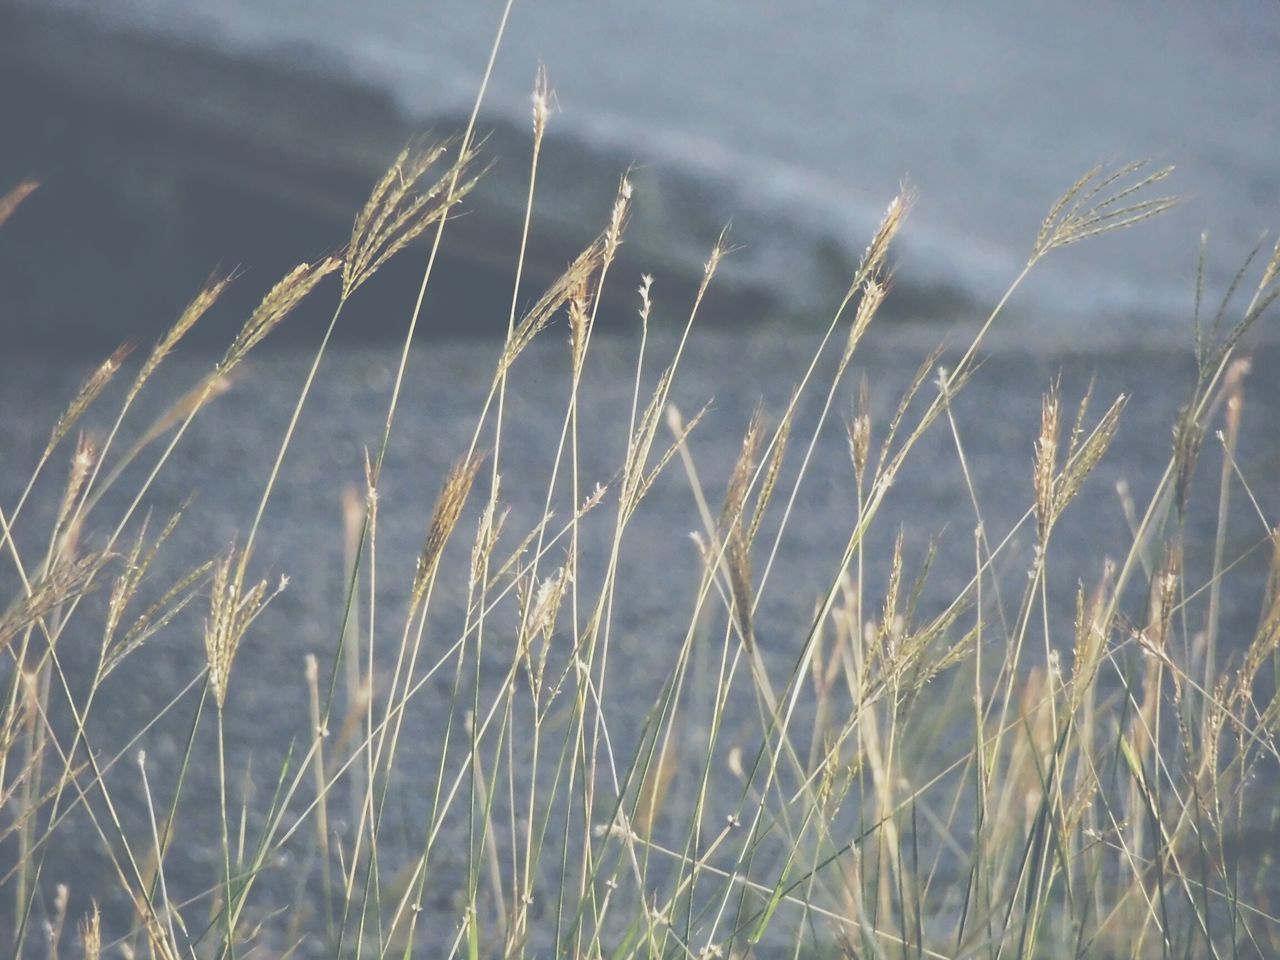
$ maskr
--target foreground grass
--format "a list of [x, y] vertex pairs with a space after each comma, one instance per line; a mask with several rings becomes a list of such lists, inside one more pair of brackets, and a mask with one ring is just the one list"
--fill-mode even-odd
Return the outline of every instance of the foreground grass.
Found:
[[[1226, 522], [1241, 489], [1262, 518], [1255, 548], [1280, 546], [1266, 512], [1235, 467], [1246, 364], [1237, 354], [1242, 337], [1280, 294], [1280, 247], [1202, 323], [1197, 306], [1194, 389], [1174, 424], [1170, 462], [1147, 503], [1130, 505], [1130, 550], [1078, 590], [1075, 615], [1064, 622], [1047, 601], [1060, 519], [1114, 439], [1125, 401], [1068, 410], [1055, 385], [1046, 386], [1025, 514], [1011, 529], [987, 530], [972, 487], [973, 514], [937, 519], [975, 528], [969, 586], [943, 603], [922, 602], [925, 570], [907, 570], [901, 540], [890, 556], [868, 555], [868, 533], [924, 433], [949, 431], [964, 472], [964, 438], [951, 404], [978, 370], [983, 342], [1026, 275], [1059, 248], [1161, 213], [1173, 201], [1147, 195], [1168, 171], [1091, 170], [1050, 210], [1022, 273], [948, 370], [929, 356], [890, 417], [873, 419], [864, 394], [845, 426], [832, 410], [847, 399], [849, 366], [887, 293], [886, 260], [910, 199], [894, 199], [787, 406], [753, 417], [717, 510], [686, 444], [702, 414], [683, 417], [670, 401], [683, 353], [726, 247], [714, 247], [672, 354], [650, 356], [651, 278], [637, 292], [640, 339], [622, 460], [610, 477], [587, 476], [579, 461], [581, 386], [604, 290], [636, 280], [612, 275], [633, 197], [625, 179], [601, 233], [535, 301], [515, 264], [508, 331], [470, 441], [441, 484], [415, 570], [378, 568], [379, 485], [417, 323], [449, 217], [479, 177], [471, 127], [459, 140], [404, 152], [374, 189], [341, 256], [297, 267], [268, 292], [219, 361], [171, 408], [149, 410], [151, 377], [230, 282], [214, 279], [143, 359], [108, 358], [67, 406], [18, 501], [0, 511], [0, 544], [17, 590], [1, 616], [0, 884], [14, 928], [6, 949], [187, 957], [263, 955], [388, 956], [1273, 956], [1280, 948], [1274, 866], [1266, 851], [1280, 806], [1264, 781], [1277, 754], [1276, 646], [1280, 639], [1280, 564], [1274, 562], [1255, 635], [1223, 637], [1221, 598], [1237, 568], [1226, 548]], [[333, 657], [307, 663], [310, 734], [266, 783], [252, 817], [236, 806], [223, 716], [235, 708], [237, 651], [285, 580], [255, 572], [259, 532], [330, 339], [350, 299], [384, 262], [417, 240], [430, 250], [380, 435], [371, 439], [365, 494], [348, 505], [348, 586], [332, 620]], [[245, 357], [304, 300], [337, 286], [335, 308], [241, 541], [192, 569], [165, 570], [163, 546], [182, 518], [152, 522], [146, 505], [171, 454]], [[624, 734], [611, 724], [616, 596], [645, 588], [643, 570], [622, 569], [623, 545], [656, 478], [668, 469], [686, 472], [702, 515], [700, 579], [689, 585], [687, 631], [661, 640], [674, 654], [660, 693]], [[204, 658], [173, 698], [196, 705], [189, 727], [160, 714], [186, 749], [174, 770], [140, 761], [126, 797], [109, 770], [137, 753], [102, 754], [96, 696], [108, 681], [127, 684], [131, 665], [156, 635], [181, 629], [187, 607], [204, 607]], [[754, 628], [820, 435], [848, 430], [851, 526], [839, 562], [803, 571], [814, 611], [778, 651], [758, 647]], [[507, 386], [527, 345], [558, 320], [569, 328], [570, 377], [541, 520], [512, 530], [503, 507]], [[69, 878], [48, 877], [47, 851], [73, 817], [87, 822], [114, 884], [76, 895], [132, 904], [129, 910], [69, 917]], [[429, 783], [413, 782], [398, 766], [411, 705], [444, 678], [450, 693]], [[186, 822], [215, 807], [221, 834], [201, 892], [168, 870]], [[1218, 532], [1211, 558], [1183, 556], [1196, 494], [1212, 497]], [[131, 377], [104, 436], [72, 438], [112, 382]], [[23, 552], [15, 534], [51, 489], [57, 506], [41, 552]], [[71, 682], [63, 660], [69, 637], [100, 637], [88, 689]], [[447, 637], [432, 619], [433, 597], [465, 594], [465, 624]], [[538, 85], [527, 211], [532, 214], [549, 93]], [[1225, 452], [1218, 484], [1191, 483], [1205, 441]], [[1009, 578], [1006, 559], [1018, 534], [1036, 544], [1022, 577]], [[190, 769], [217, 766], [217, 797], [186, 789]], [[417, 816], [416, 836], [383, 833], [391, 809]], [[446, 544], [470, 535], [466, 562], [445, 563]], [[142, 806], [147, 830], [130, 830], [124, 809]], [[887, 572], [884, 593], [868, 595], [871, 569]], [[801, 425], [796, 412], [813, 398], [821, 412]], [[480, 519], [469, 535], [459, 525], [469, 503]], [[354, 826], [344, 834], [330, 827], [337, 808]], [[30, 190], [0, 200], [0, 221]], [[97, 587], [109, 596], [104, 607], [82, 602]], [[50, 476], [72, 454], [66, 482]]]

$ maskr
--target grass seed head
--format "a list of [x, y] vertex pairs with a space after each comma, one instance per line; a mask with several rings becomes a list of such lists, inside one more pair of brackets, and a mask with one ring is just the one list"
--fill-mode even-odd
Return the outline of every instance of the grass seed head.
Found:
[[1039, 542], [1043, 544], [1055, 519], [1056, 478], [1060, 409], [1058, 385], [1056, 380], [1042, 400], [1041, 430], [1035, 444], [1033, 483]]
[[886, 285], [874, 278], [869, 278], [864, 285], [862, 292], [841, 360], [841, 369], [847, 366], [857, 346], [866, 332], [884, 300], [887, 292]]
[[16, 210], [40, 185], [35, 181], [26, 181], [21, 183], [0, 198], [0, 225], [4, 224]]
[[60, 532], [60, 546], [68, 548], [72, 547], [80, 525], [78, 518], [73, 520], [73, 529], [64, 530], [64, 525], [72, 515], [73, 507], [81, 494], [98, 457], [98, 449], [92, 438], [85, 434], [81, 434], [78, 439], [75, 453], [72, 460], [67, 482], [58, 511], [54, 529]]
[[865, 376], [860, 381], [858, 398], [853, 417], [848, 429], [849, 449], [854, 468], [856, 482], [860, 487], [863, 481], [868, 461], [871, 441], [870, 396], [869, 384]]
[[868, 282], [879, 274], [888, 254], [891, 244], [901, 228], [914, 201], [914, 192], [905, 185], [890, 203], [871, 241], [865, 249], [847, 296], [851, 299]]
[[752, 519], [746, 538], [748, 543], [754, 543], [766, 510], [775, 492], [790, 438], [790, 432], [797, 404], [793, 402], [789, 406], [775, 433], [768, 461], [757, 497]]
[[592, 274], [603, 263], [603, 238], [597, 238], [574, 260], [516, 325], [505, 346], [499, 361], [500, 369], [506, 370], [532, 341], [546, 326], [560, 308], [587, 285]]
[[264, 578], [246, 591], [236, 574], [238, 554], [233, 547], [214, 565], [211, 589], [211, 604], [205, 627], [205, 643], [210, 681], [219, 711], [223, 709], [227, 695], [231, 668], [247, 629], [262, 611], [287, 585], [287, 579], [283, 577], [273, 592]]
[[639, 315], [643, 326], [647, 328], [648, 321], [651, 314], [652, 306], [651, 292], [654, 279], [652, 275], [643, 274], [641, 285], [636, 289], [641, 299], [641, 304], [639, 310]]
[[480, 174], [472, 174], [477, 151], [470, 147], [462, 151], [430, 186], [419, 190], [420, 183], [441, 158], [458, 144], [458, 140], [449, 140], [423, 148], [412, 145], [404, 149], [376, 185], [355, 220], [343, 268], [341, 298], [346, 300], [388, 260], [448, 214], [474, 188]]
[[57, 422], [44, 452], [44, 456], [49, 456], [75, 424], [94, 402], [120, 369], [124, 359], [132, 349], [130, 345], [125, 344], [118, 348], [105, 360], [101, 363], [81, 386], [74, 399]]
[[751, 417], [743, 441], [741, 450], [732, 472], [720, 519], [721, 536], [725, 539], [725, 558], [728, 569], [733, 602], [733, 612], [743, 639], [750, 642], [752, 637], [751, 611], [754, 605], [749, 533], [749, 528], [744, 521], [751, 481], [755, 474], [760, 443], [763, 432], [763, 409], [758, 406]]
[[94, 587], [99, 572], [111, 557], [104, 551], [94, 551], [75, 559], [56, 564], [46, 574], [31, 582], [29, 591], [0, 614], [0, 651], [4, 650], [14, 637], [33, 626], [57, 607], [86, 593]]
[[1103, 165], [1098, 165], [1089, 170], [1057, 200], [1043, 222], [1029, 258], [1029, 266], [1052, 250], [1132, 225], [1159, 215], [1176, 206], [1180, 199], [1174, 195], [1125, 202], [1165, 179], [1173, 172], [1173, 167], [1167, 166], [1144, 175], [1148, 161], [1136, 161], [1122, 166], [1105, 175]]
[[580, 374], [585, 358], [589, 336], [592, 313], [591, 295], [588, 278], [584, 277], [577, 288], [570, 296], [568, 302], [568, 311], [572, 364], [575, 375]]
[[233, 279], [233, 275], [228, 275], [208, 281], [187, 306], [174, 324], [156, 344], [131, 386], [128, 399], [133, 400], [154, 372], [185, 336], [219, 299]]
[[550, 87], [547, 72], [545, 66], [540, 65], [537, 70], [532, 98], [532, 112], [535, 143], [535, 150], [540, 146], [548, 122], [552, 99], [554, 95]]
[[628, 219], [633, 190], [629, 177], [624, 176], [620, 182], [615, 202], [611, 210], [609, 225], [604, 234], [604, 260], [606, 264], [611, 263], [622, 240], [622, 236]]
[[324, 277], [338, 269], [343, 262], [333, 257], [329, 257], [315, 264], [302, 263], [295, 267], [269, 291], [236, 336], [219, 366], [219, 372], [225, 374], [235, 366], [257, 345], [287, 318]]
[[412, 593], [411, 609], [416, 612], [438, 567], [444, 549], [462, 512], [481, 463], [481, 457], [474, 456], [455, 465], [446, 479], [434, 507], [425, 542], [419, 558]]
[[100, 960], [102, 949], [101, 919], [99, 907], [95, 899], [92, 903], [90, 912], [80, 923], [79, 930], [84, 960]]
[[1055, 509], [1059, 514], [1076, 497], [1085, 481], [1105, 455], [1115, 437], [1119, 427], [1120, 419], [1127, 402], [1127, 397], [1121, 393], [1099, 420], [1097, 424], [1077, 446], [1075, 436], [1072, 442], [1074, 449], [1058, 480]]

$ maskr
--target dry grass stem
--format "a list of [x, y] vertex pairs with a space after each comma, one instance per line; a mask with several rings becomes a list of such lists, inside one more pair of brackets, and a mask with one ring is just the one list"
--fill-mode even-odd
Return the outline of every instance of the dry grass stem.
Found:
[[[1259, 249], [1201, 330], [1197, 289], [1194, 369], [1162, 476], [1122, 479], [1105, 514], [1088, 479], [1120, 443], [1123, 394], [1099, 414], [1091, 383], [1071, 411], [1074, 363], [1053, 380], [1039, 407], [1003, 412], [997, 428], [957, 399], [982, 368], [983, 339], [1027, 274], [1022, 270], [955, 361], [930, 352], [884, 412], [852, 365], [892, 287], [892, 246], [913, 200], [906, 190], [890, 204], [833, 316], [785, 334], [814, 341], [805, 367], [776, 420], [757, 405], [735, 450], [705, 431], [709, 404], [685, 421], [686, 392], [715, 389], [687, 375], [686, 346], [729, 245], [720, 235], [679, 325], [660, 332], [651, 276], [640, 280], [637, 340], [622, 339], [627, 383], [598, 383], [619, 368], [586, 356], [614, 304], [611, 272], [641, 191], [623, 177], [603, 229], [536, 300], [521, 287], [540, 155], [554, 97], [542, 70], [532, 91], [533, 160], [506, 337], [469, 441], [425, 518], [397, 511], [395, 494], [421, 445], [391, 442], [421, 299], [416, 303], [378, 445], [366, 448], [364, 490], [348, 487], [332, 554], [344, 581], [307, 584], [305, 610], [266, 609], [286, 584], [246, 578], [262, 519], [323, 357], [326, 333], [281, 439], [249, 535], [207, 563], [209, 524], [156, 480], [192, 419], [231, 380], [227, 375], [331, 273], [342, 277], [330, 333], [347, 299], [389, 258], [436, 225], [433, 259], [451, 212], [477, 181], [472, 136], [402, 152], [356, 215], [345, 256], [298, 266], [265, 295], [214, 369], [140, 426], [122, 455], [112, 443], [154, 373], [225, 292], [230, 277], [210, 279], [156, 344], [127, 390], [112, 386], [126, 355], [119, 350], [89, 376], [55, 427], [14, 510], [0, 515], [12, 591], [0, 624], [0, 847], [13, 863], [0, 872], [11, 954], [69, 955], [64, 927], [97, 896], [79, 931], [86, 958], [121, 949], [167, 960], [266, 956], [669, 957], [1190, 958], [1280, 955], [1271, 781], [1280, 748], [1280, 530], [1266, 470], [1246, 444], [1259, 404], [1247, 405], [1241, 339], [1280, 293], [1280, 246]], [[1175, 201], [1145, 197], [1169, 172], [1135, 164], [1089, 171], [1054, 205], [1032, 247], [1031, 264], [1052, 250], [1158, 215]], [[519, 374], [561, 377], [565, 399], [549, 420], [506, 397], [516, 360], [538, 334], [563, 317], [571, 353]], [[227, 713], [231, 672], [251, 628], [279, 658], [285, 633], [306, 637], [299, 697], [262, 687], [275, 672], [236, 674], [246, 716]], [[166, 654], [152, 638], [202, 629], [188, 607], [207, 592], [203, 665]], [[409, 583], [382, 569], [407, 528], [426, 529]], [[687, 511], [695, 544], [654, 542], [651, 511]], [[493, 467], [469, 543], [451, 545], [486, 455]], [[1218, 484], [1207, 492], [1193, 483], [1205, 436], [1214, 430], [1223, 454]], [[135, 491], [127, 465], [169, 430], [174, 436]], [[132, 730], [120, 727], [120, 696], [164, 703]], [[84, 426], [121, 393], [125, 400], [102, 441]], [[424, 410], [420, 422], [443, 437], [455, 428], [451, 412]], [[307, 539], [299, 575], [324, 575], [324, 559]], [[741, 378], [730, 338], [709, 368]], [[116, 764], [148, 749], [140, 789]], [[1017, 451], [1002, 428], [1019, 417], [1035, 446]], [[51, 458], [74, 430], [82, 434], [63, 474]], [[98, 519], [123, 497], [128, 509], [104, 534]], [[677, 455], [689, 484], [658, 483]], [[928, 434], [945, 412], [950, 451]], [[971, 458], [971, 431], [982, 431], [983, 461]], [[0, 221], [22, 197], [0, 200]]]

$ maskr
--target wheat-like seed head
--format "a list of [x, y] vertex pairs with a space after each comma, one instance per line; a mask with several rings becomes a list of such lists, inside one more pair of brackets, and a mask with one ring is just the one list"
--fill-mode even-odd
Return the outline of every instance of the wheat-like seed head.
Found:
[[146, 539], [151, 514], [145, 517], [133, 545], [123, 559], [123, 569], [113, 585], [105, 621], [102, 644], [102, 677], [108, 675], [120, 662], [172, 619], [196, 595], [193, 586], [212, 566], [212, 560], [201, 564], [179, 580], [137, 617], [118, 643], [113, 640], [127, 608], [161, 548], [176, 528], [188, 506], [189, 500], [173, 514], [157, 537], [147, 546]]
[[739, 454], [732, 469], [720, 520], [722, 534], [742, 525], [750, 482], [755, 472], [763, 429], [764, 413], [762, 407], [757, 405], [753, 412], [744, 435]]
[[[1120, 418], [1127, 402], [1127, 397], [1121, 393], [1099, 420], [1097, 424], [1070, 455], [1057, 482], [1055, 510], [1058, 514], [1077, 496], [1084, 482], [1107, 452], [1119, 428]], [[1073, 436], [1073, 446], [1077, 445]]]
[[849, 289], [849, 299], [869, 281], [874, 279], [880, 272], [892, 243], [901, 228], [914, 201], [914, 192], [905, 185], [890, 203], [870, 243], [864, 251], [857, 270]]
[[187, 306], [173, 325], [158, 341], [142, 367], [129, 390], [128, 401], [133, 400], [153, 373], [191, 329], [207, 312], [221, 296], [233, 279], [231, 274], [208, 281]]
[[[712, 404], [708, 401], [688, 423], [682, 424], [675, 439], [660, 456], [654, 466], [645, 473], [644, 468], [658, 420], [657, 405], [651, 404], [654, 412], [649, 421], [648, 441], [638, 435], [629, 450], [628, 472], [634, 467], [634, 474], [624, 473], [620, 501], [624, 522], [628, 521], [641, 500], [645, 497], [667, 465], [710, 409]], [[667, 395], [661, 387], [655, 392], [654, 399]], [[669, 367], [666, 374], [672, 373]]]
[[[535, 701], [541, 699], [550, 647], [560, 607], [572, 579], [571, 573], [565, 565], [533, 587], [532, 581], [521, 581], [519, 601], [520, 621], [517, 649], [525, 664]], [[535, 656], [533, 648], [536, 638], [542, 639]]]
[[248, 353], [286, 319], [324, 277], [338, 269], [343, 261], [333, 257], [328, 257], [315, 264], [302, 263], [295, 267], [269, 291], [238, 333], [218, 367], [220, 374], [224, 375], [237, 365]]
[[4, 224], [28, 196], [38, 188], [39, 184], [35, 181], [24, 181], [0, 198], [0, 225]]
[[580, 375], [585, 358], [589, 336], [592, 313], [591, 304], [592, 299], [588, 283], [588, 279], [584, 277], [568, 300], [568, 312], [572, 365], [575, 376]]
[[704, 264], [703, 273], [703, 278], [700, 285], [699, 294], [704, 293], [717, 271], [723, 257], [729, 253], [731, 249], [727, 244], [728, 226], [721, 233], [711, 250]]
[[120, 369], [124, 359], [132, 349], [130, 345], [125, 344], [118, 348], [105, 360], [101, 363], [81, 386], [74, 399], [57, 422], [46, 446], [43, 456], [49, 456], [85, 412], [94, 402]]
[[[499, 512], [499, 494], [501, 482], [501, 474], [495, 474], [492, 479], [492, 487], [477, 525], [477, 530], [473, 542], [469, 578], [469, 587], [481, 583], [486, 571], [490, 569], [493, 553], [501, 536], [508, 514], [506, 510]], [[505, 565], [503, 570], [489, 580], [491, 586], [505, 569]]]
[[95, 899], [92, 903], [90, 913], [80, 922], [79, 929], [84, 960], [100, 960], [102, 948], [101, 919], [98, 905]]
[[642, 274], [641, 285], [636, 289], [641, 299], [641, 304], [638, 312], [643, 326], [647, 327], [652, 307], [652, 299], [651, 295], [654, 279], [652, 275]]
[[1104, 176], [1101, 163], [1088, 171], [1056, 201], [1043, 223], [1032, 249], [1028, 264], [1032, 264], [1052, 250], [1132, 225], [1165, 212], [1181, 201], [1177, 196], [1165, 196], [1122, 204], [1126, 200], [1167, 178], [1174, 171], [1171, 165], [1132, 180], [1146, 168], [1148, 161], [1138, 161], [1124, 165]]
[[452, 139], [420, 149], [411, 144], [404, 147], [373, 188], [365, 204], [355, 217], [344, 274], [344, 294], [353, 282], [352, 278], [365, 268], [377, 247], [383, 226], [401, 205], [404, 199], [430, 167], [457, 142]]
[[886, 286], [873, 276], [864, 283], [862, 293], [842, 356], [840, 366], [840, 374], [844, 371], [851, 359], [857, 346], [866, 332], [884, 300], [887, 293]]
[[[558, 310], [576, 294], [587, 288], [589, 278], [603, 262], [604, 238], [597, 238], [574, 260], [516, 325], [499, 360], [500, 370], [507, 370], [528, 345], [545, 327]], [[582, 335], [585, 340], [585, 328]]]
[[197, 586], [214, 566], [214, 561], [208, 560], [198, 565], [181, 577], [158, 599], [138, 615], [119, 640], [105, 649], [101, 671], [101, 675], [104, 679], [131, 654], [172, 621], [197, 595]]
[[341, 298], [345, 300], [389, 259], [420, 236], [430, 226], [438, 222], [471, 191], [484, 171], [474, 175], [471, 171], [477, 154], [473, 146], [462, 152], [434, 183], [419, 192], [419, 184], [429, 171], [458, 141], [448, 140], [423, 149], [411, 145], [403, 150], [377, 184], [355, 220], [343, 269]]
[[1182, 558], [1181, 551], [1175, 544], [1166, 548], [1164, 559], [1154, 578], [1151, 591], [1146, 628], [1143, 632], [1148, 644], [1161, 654], [1165, 653], [1168, 645], [1172, 619], [1177, 607]]
[[1057, 381], [1043, 398], [1042, 406], [1041, 429], [1035, 444], [1033, 483], [1039, 542], [1043, 544], [1056, 517], [1056, 469], [1059, 434], [1060, 404]]
[[1115, 614], [1111, 613], [1115, 570], [1115, 563], [1109, 559], [1105, 563], [1100, 581], [1087, 598], [1082, 584], [1077, 592], [1072, 676], [1071, 681], [1077, 707], [1096, 674], [1114, 626]]
[[1272, 554], [1263, 608], [1258, 627], [1244, 655], [1232, 692], [1232, 703], [1238, 706], [1252, 702], [1254, 685], [1262, 669], [1272, 660], [1275, 653], [1280, 647], [1280, 593], [1276, 590], [1280, 580], [1280, 527], [1270, 531]]
[[532, 110], [535, 153], [539, 148], [547, 127], [553, 94], [550, 88], [547, 72], [544, 65], [539, 65], [535, 78], [534, 90], [532, 96]]
[[622, 241], [622, 237], [628, 217], [633, 191], [632, 183], [628, 177], [624, 176], [621, 180], [615, 202], [611, 210], [609, 225], [605, 232], [604, 239], [604, 261], [607, 265], [612, 262]]
[[733, 612], [742, 637], [747, 643], [752, 641], [751, 611], [753, 590], [748, 529], [744, 522], [751, 479], [755, 473], [763, 428], [763, 409], [757, 406], [749, 422], [738, 458], [733, 468], [720, 518], [720, 536], [725, 542], [725, 560], [727, 565], [733, 602]]
[[453, 466], [435, 503], [424, 545], [417, 563], [417, 569], [411, 594], [410, 611], [416, 612], [436, 571], [445, 547], [461, 514], [482, 461], [480, 457], [474, 456]]
[[238, 554], [232, 547], [214, 564], [212, 581], [210, 613], [205, 623], [205, 643], [210, 681], [219, 710], [223, 709], [228, 691], [230, 671], [240, 645], [248, 628], [262, 611], [287, 585], [287, 578], [282, 578], [274, 591], [270, 590], [268, 582], [264, 579], [247, 590], [236, 574]]
[[769, 458], [757, 497], [753, 516], [746, 537], [747, 543], [754, 543], [768, 505], [773, 497], [787, 449], [795, 411], [798, 407], [794, 401], [789, 404], [787, 410], [777, 428], [773, 440]]
[[108, 646], [122, 618], [125, 609], [144, 573], [140, 560], [147, 530], [150, 520], [150, 511], [143, 520], [138, 534], [128, 552], [122, 556], [123, 570], [114, 582], [108, 605], [105, 623], [103, 645], [104, 649]]
[[[908, 440], [895, 450], [895, 441], [908, 409], [943, 353], [941, 345], [932, 351], [919, 366], [910, 384], [901, 397], [894, 414], [887, 427], [873, 482], [891, 485], [898, 469], [915, 440], [931, 423], [932, 416], [942, 409], [940, 404], [930, 409], [934, 412], [923, 418], [911, 434]], [[946, 389], [950, 394], [959, 390], [967, 375], [962, 372], [949, 374], [946, 379]]]
[[865, 375], [860, 380], [858, 398], [853, 417], [848, 429], [850, 454], [857, 484], [861, 486], [868, 461], [871, 442], [870, 393], [869, 384]]
[[49, 614], [53, 609], [86, 593], [95, 585], [98, 573], [111, 557], [106, 551], [94, 551], [77, 558], [55, 564], [51, 570], [31, 582], [29, 592], [0, 613], [0, 651], [4, 650], [13, 638]]
[[884, 599], [882, 605], [882, 616], [877, 631], [878, 644], [875, 650], [885, 664], [892, 663], [897, 654], [897, 642], [900, 637], [902, 624], [899, 612], [899, 600], [904, 564], [903, 560], [904, 534], [903, 528], [899, 528], [895, 541]]
[[[82, 433], [78, 438], [75, 453], [72, 460], [67, 483], [56, 516], [54, 528], [60, 535], [60, 539], [70, 545], [77, 533], [76, 529], [64, 530], [64, 526], [98, 457], [98, 449], [91, 437]], [[79, 527], [78, 522], [73, 525]]]

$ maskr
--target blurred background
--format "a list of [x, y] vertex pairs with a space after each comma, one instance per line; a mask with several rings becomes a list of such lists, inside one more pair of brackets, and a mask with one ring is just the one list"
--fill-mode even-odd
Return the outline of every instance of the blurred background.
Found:
[[[855, 515], [845, 426], [866, 373], [876, 442], [922, 358], [951, 329], [983, 317], [1024, 265], [1042, 219], [1054, 200], [1093, 164], [1145, 158], [1179, 167], [1166, 188], [1187, 201], [1160, 219], [1052, 254], [1014, 301], [982, 370], [955, 408], [982, 519], [997, 542], [1031, 504], [1031, 461], [1044, 389], [1059, 379], [1068, 411], [1096, 380], [1098, 413], [1120, 392], [1132, 395], [1117, 440], [1058, 539], [1049, 604], [1070, 623], [1077, 582], [1092, 584], [1131, 544], [1120, 482], [1142, 507], [1168, 461], [1172, 421], [1195, 381], [1190, 322], [1203, 233], [1205, 301], [1214, 306], [1265, 229], [1280, 226], [1280, 5], [1271, 0], [1224, 3], [989, 0], [980, 4], [830, 0], [516, 0], [477, 126], [494, 167], [445, 234], [444, 259], [435, 270], [380, 488], [379, 588], [394, 630], [439, 481], [470, 440], [506, 327], [529, 168], [531, 87], [544, 63], [557, 97], [541, 165], [524, 299], [528, 302], [606, 222], [621, 174], [632, 168], [635, 212], [583, 380], [583, 489], [611, 479], [623, 455], [638, 332], [634, 290], [643, 271], [657, 276], [649, 374], [669, 355], [709, 248], [729, 221], [732, 245], [709, 301], [672, 396], [687, 416], [713, 401], [690, 446], [708, 489], [719, 497], [756, 401], [774, 418], [786, 403], [886, 206], [905, 181], [917, 198], [899, 242], [887, 311], [857, 357], [817, 446], [759, 619], [761, 642], [783, 666], [793, 657]], [[340, 249], [370, 187], [411, 137], [459, 132], [471, 108], [502, 13], [501, 0], [0, 0], [0, 194], [28, 177], [42, 184], [0, 231], [0, 504], [13, 510], [58, 418], [88, 372], [123, 340], [148, 345], [215, 270], [240, 272], [230, 293], [156, 378], [122, 429], [119, 450], [208, 370], [263, 292], [292, 265]], [[309, 739], [302, 657], [315, 653], [328, 676], [345, 596], [342, 495], [363, 497], [365, 453], [378, 442], [424, 258], [421, 247], [401, 256], [351, 301], [265, 516], [252, 576], [293, 578], [245, 641], [229, 719], [230, 767], [265, 791], [291, 738]], [[160, 518], [199, 495], [164, 556], [166, 571], [185, 571], [245, 534], [332, 302], [332, 288], [317, 293], [191, 428], [147, 497]], [[637, 572], [616, 607], [615, 712], [622, 730], [653, 701], [688, 622], [700, 561], [688, 534], [702, 524], [685, 477], [674, 468], [657, 484], [635, 525], [626, 560]], [[877, 595], [899, 529], [914, 571], [934, 535], [942, 541], [925, 608], [962, 590], [971, 573], [975, 508], [949, 432], [935, 427], [901, 475], [869, 540], [868, 594]], [[99, 697], [94, 745], [105, 756], [144, 745], [162, 784], [180, 760], [194, 702], [181, 692], [202, 667], [203, 597]], [[565, 329], [556, 325], [519, 360], [502, 448], [510, 531], [527, 531], [542, 515], [569, 382]], [[1277, 350], [1263, 346], [1247, 389], [1239, 467], [1265, 511], [1280, 497]], [[1227, 646], [1251, 635], [1265, 581], [1264, 523], [1246, 508], [1231, 515], [1228, 559], [1252, 549], [1222, 600]], [[78, 897], [114, 884], [83, 822], [51, 843], [39, 896], [73, 876]], [[72, 451], [59, 448], [13, 533], [24, 556], [41, 556]], [[199, 891], [218, 862], [216, 809], [192, 814], [170, 875]], [[150, 450], [86, 521], [85, 542], [102, 543], [153, 461]], [[466, 585], [453, 583], [436, 598], [433, 643], [462, 623]], [[1216, 527], [1210, 478], [1207, 505], [1188, 521], [1188, 556], [1209, 557]], [[405, 777], [430, 776], [435, 761], [430, 734], [405, 754]], [[119, 385], [79, 425], [100, 438], [111, 426]], [[1032, 536], [1024, 530], [1001, 571], [1023, 585]], [[90, 666], [98, 640], [91, 616], [67, 637]], [[438, 731], [447, 697], [424, 697], [415, 730]], [[193, 797], [216, 796], [216, 771], [207, 763], [190, 772]], [[808, 431], [820, 416], [821, 390], [803, 398], [796, 421]], [[122, 762], [119, 795], [137, 797], [132, 766]], [[3, 597], [20, 589], [7, 560], [0, 572]], [[1206, 442], [1206, 472], [1220, 470], [1220, 448]], [[121, 815], [143, 835], [142, 802]], [[103, 903], [127, 927], [131, 903]], [[465, 572], [467, 542], [444, 565]], [[146, 725], [172, 701], [173, 715], [153, 730]], [[409, 808], [395, 826], [418, 829]], [[474, 501], [459, 530], [474, 531]]]
[[[1044, 213], [1062, 191], [1093, 164], [1146, 158], [1180, 168], [1168, 186], [1189, 202], [1132, 238], [1082, 245], [1040, 273], [1018, 304], [1029, 314], [1025, 336], [1072, 345], [1118, 338], [1184, 340], [1201, 232], [1208, 233], [1208, 289], [1222, 291], [1264, 229], [1280, 221], [1280, 129], [1274, 94], [1280, 87], [1280, 11], [1272, 0], [1216, 4], [1133, 2], [854, 3], [836, 0], [780, 5], [762, 0], [548, 0], [515, 4], [479, 124], [496, 167], [447, 244], [456, 269], [510, 270], [527, 180], [530, 93], [538, 64], [547, 65], [557, 104], [535, 217], [534, 264], [549, 276], [604, 221], [620, 173], [634, 163], [638, 191], [630, 263], [673, 282], [697, 273], [710, 243], [730, 220], [737, 251], [721, 282], [736, 314], [804, 316], [838, 296], [885, 206], [904, 181], [919, 197], [900, 251], [893, 304], [902, 315], [946, 320], [990, 304], [1021, 266]], [[7, 329], [37, 339], [70, 326], [107, 343], [160, 325], [214, 265], [266, 270], [342, 245], [353, 209], [396, 151], [415, 133], [455, 131], [470, 110], [501, 15], [503, 3], [311, 0], [5, 0], [0, 5], [0, 175], [6, 185], [33, 176], [46, 186], [0, 240]], [[503, 325], [472, 301], [466, 315], [439, 319], [433, 329], [476, 331]], [[82, 280], [65, 283], [68, 261]]]

